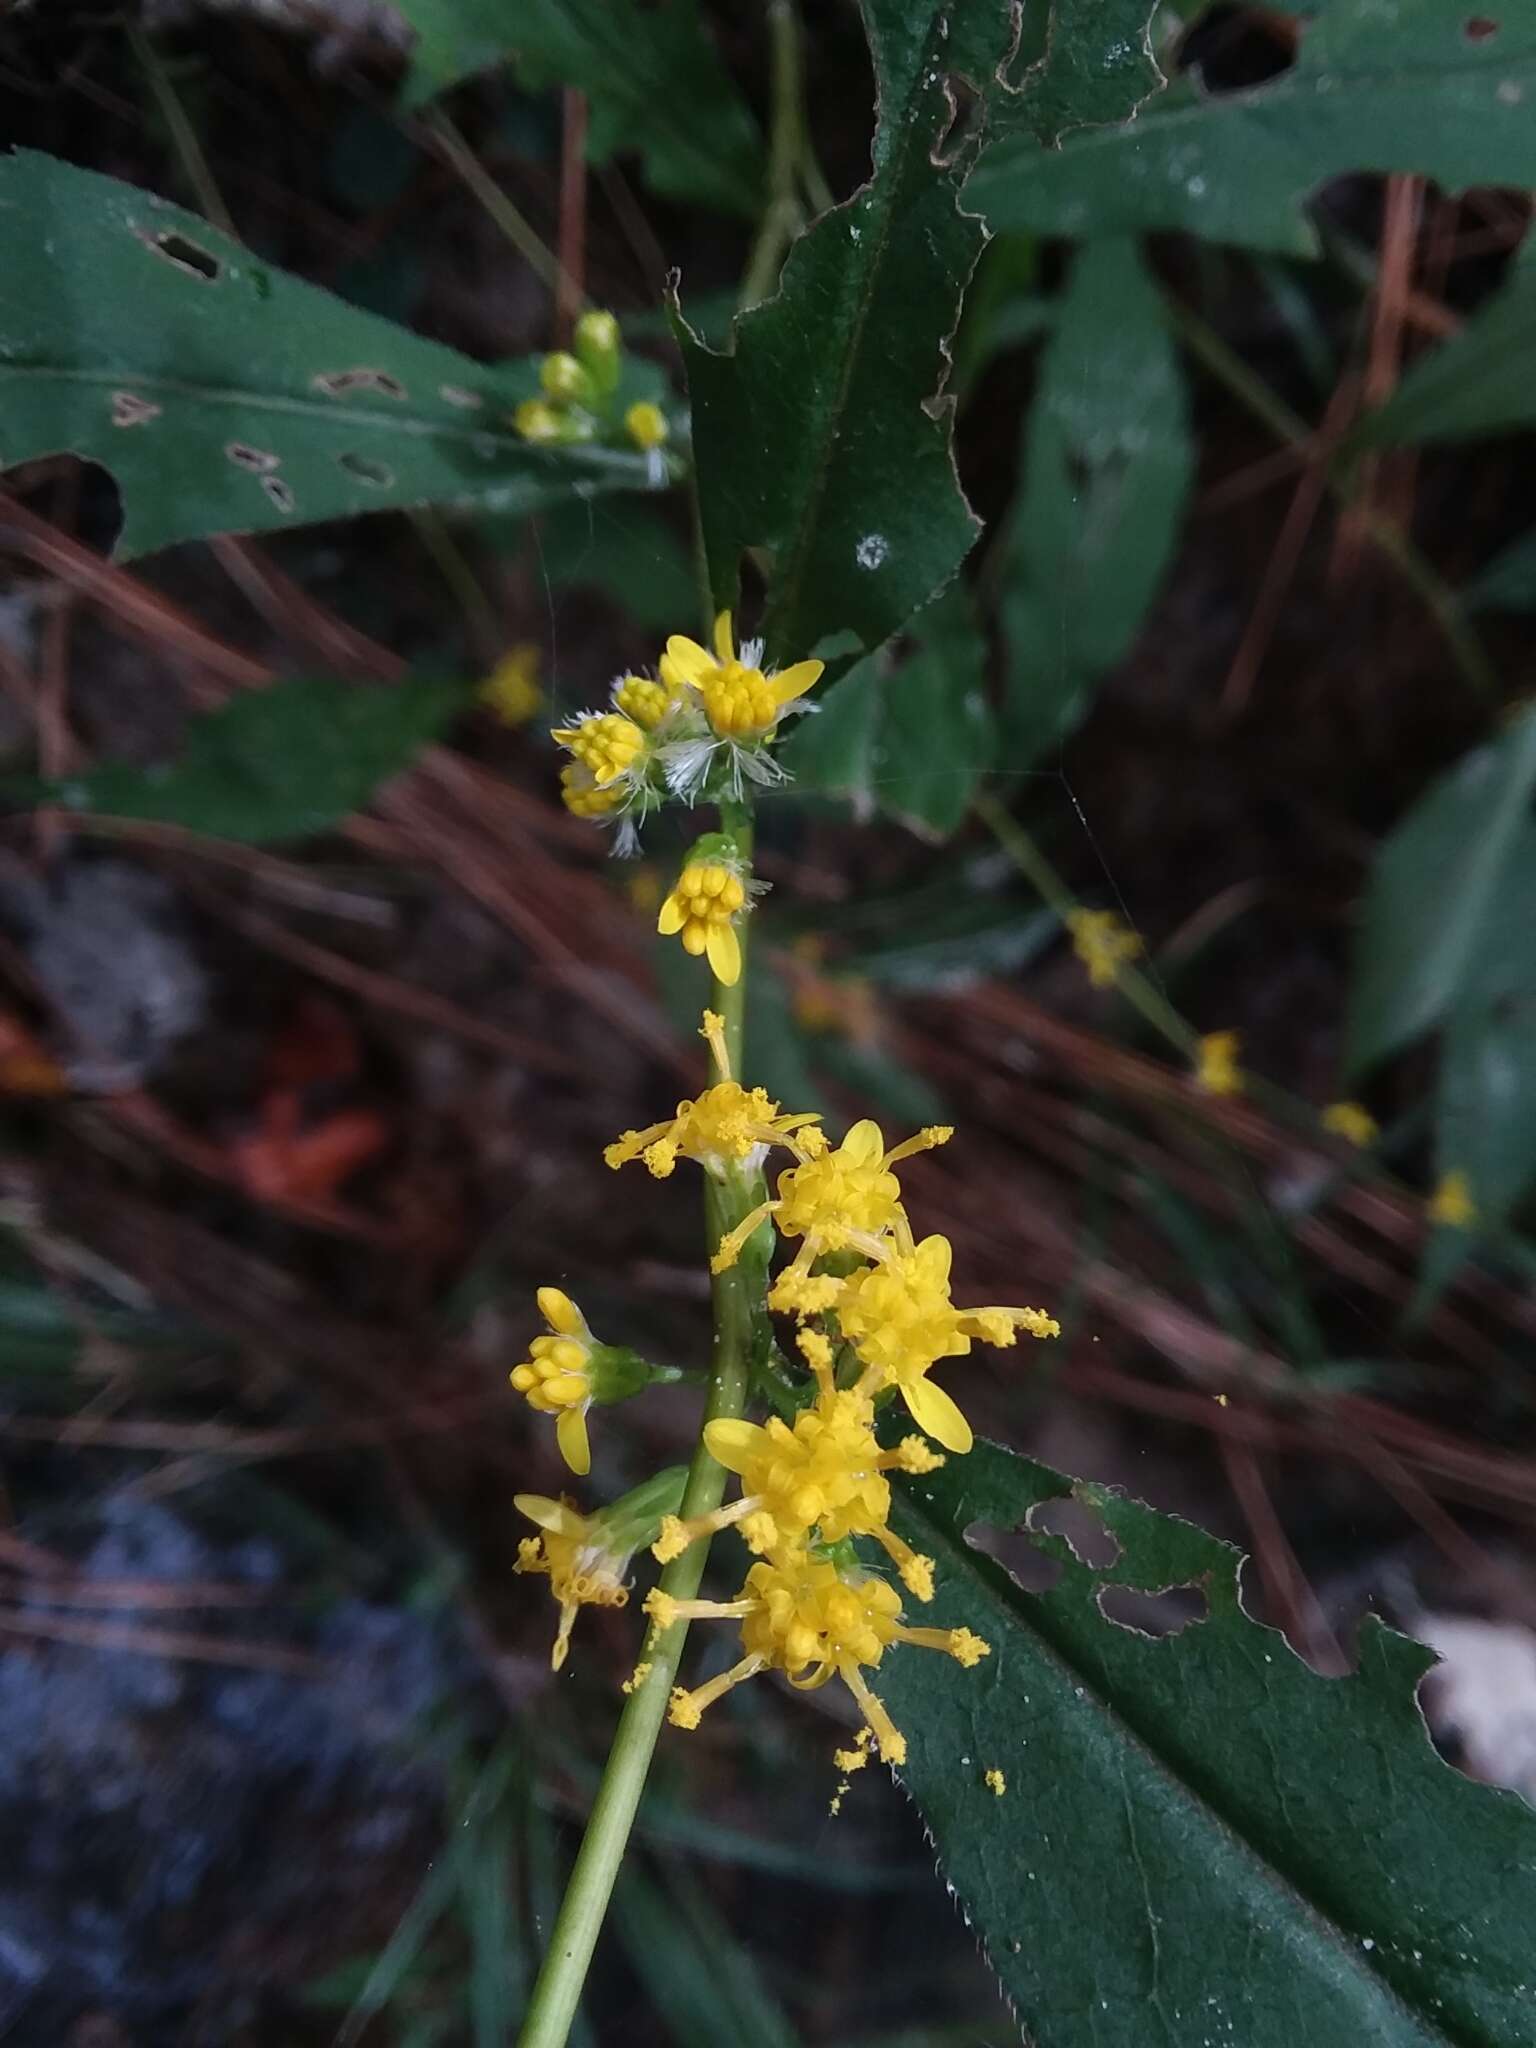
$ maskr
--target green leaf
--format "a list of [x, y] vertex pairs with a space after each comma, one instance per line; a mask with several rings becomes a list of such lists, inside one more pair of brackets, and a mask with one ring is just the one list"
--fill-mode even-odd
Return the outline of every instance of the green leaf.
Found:
[[[880, 104], [871, 180], [849, 201], [825, 214], [793, 245], [776, 295], [737, 319], [729, 353], [713, 353], [677, 318], [693, 403], [693, 431], [706, 550], [717, 604], [732, 604], [743, 550], [767, 548], [775, 558], [765, 627], [771, 656], [798, 659], [828, 633], [849, 628], [866, 649], [881, 644], [953, 576], [980, 528], [958, 487], [951, 447], [951, 405], [940, 398], [961, 298], [985, 237], [979, 222], [960, 209], [956, 166], [934, 159], [952, 117], [946, 77], [957, 55], [946, 48], [948, 0], [864, 0]], [[973, 9], [969, 37], [979, 50], [990, 30], [998, 57], [1006, 46], [1008, 9], [1001, 0]]]
[[1175, 548], [1194, 469], [1183, 380], [1158, 294], [1133, 243], [1113, 239], [1085, 246], [1078, 254], [1042, 361], [1038, 394], [1028, 416], [1020, 497], [1006, 545], [1010, 577], [1000, 610], [1008, 656], [1004, 757], [1009, 768], [1026, 766], [1076, 722], [1093, 683], [1128, 652]]
[[418, 105], [464, 77], [513, 56], [531, 84], [557, 83], [589, 95], [588, 159], [601, 164], [619, 150], [638, 150], [648, 183], [658, 194], [741, 214], [754, 215], [763, 201], [762, 145], [755, 121], [712, 42], [693, 0], [515, 0], [391, 0], [417, 32], [405, 102]]
[[983, 644], [968, 597], [953, 591], [929, 609], [917, 622], [917, 646], [894, 670], [883, 652], [859, 662], [827, 692], [816, 715], [804, 721], [782, 753], [785, 765], [803, 790], [847, 797], [862, 816], [878, 808], [927, 838], [945, 838], [963, 822], [976, 786], [995, 754], [995, 721], [985, 693]]
[[985, 150], [965, 194], [994, 228], [1083, 236], [1169, 229], [1280, 253], [1315, 254], [1316, 239], [1303, 207], [1323, 180], [1347, 171], [1415, 172], [1455, 190], [1477, 184], [1536, 184], [1536, 18], [1528, 8], [1491, 8], [1486, 16], [1441, 0], [1331, 0], [1304, 20], [1297, 61], [1285, 74], [1259, 87], [1210, 96], [1186, 79], [1121, 127], [1068, 133], [1057, 150], [1041, 150], [1030, 137], [1006, 134]]
[[0, 158], [0, 221], [8, 283], [0, 305], [0, 457], [7, 465], [66, 450], [102, 464], [117, 478], [125, 509], [119, 552], [129, 557], [207, 533], [261, 531], [428, 501], [500, 512], [525, 511], [578, 494], [647, 488], [644, 457], [606, 448], [531, 447], [511, 430], [510, 410], [537, 385], [535, 364], [484, 365], [352, 306], [266, 263], [195, 215], [137, 187], [28, 151]]
[[49, 803], [74, 812], [171, 824], [203, 835], [256, 844], [306, 837], [325, 831], [365, 804], [377, 786], [403, 770], [470, 699], [466, 684], [414, 679], [388, 686], [359, 686], [324, 677], [285, 680], [261, 690], [242, 693], [192, 724], [178, 760], [146, 769], [114, 762], [83, 775], [9, 788], [8, 795], [30, 805]]
[[988, 135], [1024, 135], [1043, 148], [1054, 149], [1068, 132], [1127, 120], [1165, 81], [1151, 53], [1150, 38], [1157, 9], [1146, 0], [1049, 0], [1049, 6], [1024, 9], [1019, 46], [1004, 71], [988, 82]]
[[1465, 1172], [1477, 1210], [1476, 1225], [1481, 1230], [1501, 1222], [1536, 1180], [1536, 993], [1492, 1003], [1463, 1002], [1451, 1019], [1443, 1046], [1436, 1123], [1436, 1162], [1441, 1173]]
[[[1536, 266], [1516, 265], [1504, 287], [1456, 334], [1411, 365], [1387, 403], [1363, 423], [1356, 445], [1381, 446], [1468, 438], [1536, 424], [1536, 385], [1529, 370], [1536, 345]], [[1531, 177], [1536, 177], [1536, 145], [1533, 141]]]
[[[1536, 1815], [1515, 1796], [1471, 1783], [1433, 1754], [1414, 1695], [1431, 1655], [1367, 1617], [1356, 1674], [1322, 1678], [1240, 1607], [1237, 1552], [1187, 1524], [983, 1442], [933, 1475], [902, 1485], [896, 1528], [938, 1564], [936, 1597], [922, 1622], [971, 1627], [991, 1644], [991, 1656], [970, 1672], [931, 1652], [899, 1650], [880, 1667], [880, 1691], [910, 1747], [902, 1778], [926, 1819], [941, 1865], [1029, 2037], [1043, 2048], [1185, 2048], [1197, 2043], [1330, 2048], [1515, 2048], [1531, 2039], [1531, 1928], [1536, 1910]], [[1116, 1561], [1093, 1567], [1034, 1523], [1033, 1543], [1061, 1567], [1051, 1591], [1029, 1592], [966, 1541], [973, 1525], [1026, 1530], [1047, 1503], [1071, 1499], [1106, 1526]], [[1182, 1587], [1207, 1615], [1160, 1637], [1107, 1618], [1097, 1599], [1109, 1587], [1123, 1603]], [[984, 1782], [993, 1767], [1007, 1780], [1001, 1799]]]
[[1499, 611], [1522, 612], [1536, 610], [1536, 529], [1522, 535], [1499, 553], [1461, 593], [1462, 605], [1469, 611]]
[[[1532, 850], [1530, 807], [1536, 784], [1536, 712], [1516, 718], [1497, 741], [1469, 755], [1436, 783], [1385, 841], [1377, 853], [1366, 902], [1347, 1025], [1347, 1069], [1352, 1076], [1434, 1024], [1456, 1004], [1471, 967], [1483, 975], [1502, 971], [1497, 949], [1490, 955], [1489, 944], [1511, 916], [1510, 878], [1531, 871], [1523, 865]], [[1528, 926], [1525, 942], [1514, 949], [1516, 959], [1529, 959]]]

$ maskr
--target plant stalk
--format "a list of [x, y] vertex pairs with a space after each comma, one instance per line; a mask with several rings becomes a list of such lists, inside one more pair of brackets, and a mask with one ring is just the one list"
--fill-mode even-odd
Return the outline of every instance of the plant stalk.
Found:
[[[518, 2048], [564, 2048], [623, 1858], [682, 1656], [689, 1623], [682, 1619], [665, 1630], [651, 1624], [640, 1656], [648, 1672], [626, 1701], [518, 2039]], [[753, 1332], [765, 1285], [765, 1259], [750, 1246], [732, 1269], [712, 1277], [713, 1345], [708, 1396], [680, 1507], [684, 1520], [712, 1512], [721, 1503], [727, 1474], [705, 1448], [702, 1425], [719, 1418], [738, 1418], [745, 1408], [749, 1385]], [[705, 1175], [705, 1215], [708, 1252], [762, 1199], [762, 1176], [757, 1172], [721, 1180]], [[713, 982], [711, 1005], [723, 1018], [732, 1073], [741, 1078], [749, 928], [742, 926], [742, 974], [733, 988]], [[701, 1538], [661, 1572], [659, 1586], [680, 1601], [697, 1597], [710, 1543]], [[743, 858], [750, 862], [753, 826], [747, 805], [722, 806], [722, 822], [735, 838]]]

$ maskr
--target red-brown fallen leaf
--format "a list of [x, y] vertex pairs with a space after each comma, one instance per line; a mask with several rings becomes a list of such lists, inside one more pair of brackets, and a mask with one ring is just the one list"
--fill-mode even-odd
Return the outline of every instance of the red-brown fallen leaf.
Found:
[[313, 1199], [333, 1195], [342, 1183], [389, 1144], [389, 1130], [381, 1117], [367, 1109], [341, 1110], [305, 1131], [298, 1128], [297, 1091], [274, 1091], [262, 1108], [264, 1128], [233, 1143], [230, 1156], [238, 1179], [252, 1195], [271, 1200]]

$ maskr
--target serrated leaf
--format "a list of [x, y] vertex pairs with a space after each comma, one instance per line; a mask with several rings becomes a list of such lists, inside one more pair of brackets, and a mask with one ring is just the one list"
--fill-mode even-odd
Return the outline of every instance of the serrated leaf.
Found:
[[1480, 184], [1529, 185], [1536, 181], [1536, 19], [1529, 9], [1502, 8], [1485, 15], [1438, 0], [1334, 0], [1303, 21], [1297, 62], [1279, 78], [1255, 88], [1209, 96], [1187, 79], [1119, 128], [1067, 133], [1058, 150], [1040, 150], [1030, 138], [1005, 135], [985, 150], [965, 194], [993, 227], [1077, 237], [1167, 229], [1282, 253], [1315, 254], [1317, 245], [1304, 205], [1323, 180], [1348, 171], [1411, 172], [1434, 178], [1453, 191]]
[[1051, 0], [1046, 8], [1025, 8], [1020, 26], [1020, 46], [999, 78], [989, 82], [988, 135], [1024, 134], [1050, 150], [1070, 131], [1127, 120], [1165, 82], [1150, 49], [1150, 32], [1157, 8], [1146, 0]]
[[[1366, 420], [1354, 440], [1359, 446], [1384, 446], [1469, 438], [1536, 423], [1536, 388], [1529, 369], [1536, 343], [1536, 269], [1528, 263], [1516, 266], [1504, 287], [1457, 333], [1410, 366], [1388, 402]], [[1531, 177], [1536, 177], [1536, 144], [1533, 140]]]
[[325, 831], [362, 806], [380, 784], [402, 771], [470, 698], [462, 683], [417, 680], [366, 688], [323, 677], [287, 680], [243, 694], [193, 722], [178, 760], [149, 768], [110, 763], [84, 775], [34, 783], [12, 794], [28, 804], [50, 804], [79, 813], [166, 823], [205, 835], [256, 844], [300, 838]]
[[1183, 379], [1159, 296], [1133, 243], [1112, 238], [1079, 250], [1042, 360], [1039, 389], [1027, 421], [1020, 497], [1007, 542], [1009, 580], [1000, 611], [1008, 658], [1004, 721], [1006, 765], [1021, 768], [1064, 734], [1085, 706], [1091, 685], [1128, 652], [1175, 548], [1194, 470]]
[[[1436, 1156], [1440, 1173], [1465, 1173], [1476, 1208], [1479, 1229], [1499, 1224], [1536, 1180], [1536, 997], [1535, 993], [1492, 1002], [1462, 1001], [1449, 1023], [1443, 1043], [1436, 1121]], [[1536, 925], [1526, 922], [1527, 947]], [[1527, 962], [1527, 973], [1536, 972], [1536, 963]]]
[[537, 384], [533, 364], [486, 366], [350, 305], [267, 263], [196, 216], [132, 185], [25, 150], [0, 159], [0, 237], [8, 282], [0, 306], [0, 463], [68, 451], [103, 464], [119, 482], [125, 511], [118, 552], [128, 557], [209, 533], [259, 531], [427, 502], [504, 512], [525, 511], [578, 494], [647, 488], [645, 458], [619, 449], [531, 447], [511, 430], [510, 409]]
[[876, 807], [927, 838], [945, 838], [962, 823], [977, 785], [995, 754], [995, 721], [984, 690], [984, 647], [968, 597], [951, 591], [917, 621], [915, 647], [894, 669], [882, 654], [859, 662], [826, 693], [815, 716], [804, 721], [783, 751], [784, 764], [803, 790], [849, 798], [863, 816]]
[[621, 149], [638, 150], [650, 188], [666, 196], [742, 214], [755, 214], [763, 201], [762, 149], [756, 122], [721, 60], [693, 0], [520, 0], [510, 8], [505, 0], [391, 0], [417, 33], [405, 100], [419, 105], [464, 77], [513, 56], [534, 82], [569, 86], [589, 95], [588, 159], [600, 164]]
[[[738, 318], [729, 353], [715, 354], [678, 321], [692, 398], [694, 444], [707, 557], [717, 603], [732, 603], [743, 550], [764, 547], [774, 555], [766, 624], [771, 657], [791, 661], [839, 628], [851, 630], [866, 649], [882, 643], [952, 577], [980, 528], [958, 487], [952, 456], [950, 406], [940, 398], [962, 295], [985, 237], [981, 227], [958, 203], [958, 171], [934, 158], [950, 123], [946, 0], [864, 0], [879, 99], [872, 178], [852, 199], [821, 217], [790, 250], [777, 295]], [[971, 11], [966, 48], [980, 52], [991, 34], [997, 60], [1007, 46], [1008, 10], [1001, 0]]]
[[1488, 949], [1514, 912], [1515, 959], [1530, 959], [1529, 927], [1518, 937], [1518, 910], [1506, 893], [1516, 860], [1531, 850], [1530, 806], [1536, 786], [1536, 712], [1518, 717], [1497, 741], [1472, 753], [1437, 782], [1383, 843], [1374, 862], [1351, 992], [1347, 1032], [1347, 1067], [1353, 1075], [1437, 1022], [1456, 1003], [1474, 964], [1480, 977], [1502, 971], [1501, 948]]
[[[1043, 2048], [1191, 2048], [1191, 2043], [1330, 2048], [1513, 2048], [1530, 2040], [1536, 1997], [1529, 1943], [1536, 1906], [1536, 1816], [1518, 1799], [1465, 1780], [1433, 1754], [1414, 1696], [1431, 1655], [1368, 1617], [1354, 1675], [1322, 1678], [1240, 1607], [1236, 1550], [1106, 1488], [1073, 1481], [987, 1442], [901, 1490], [898, 1531], [937, 1562], [937, 1593], [922, 1622], [973, 1628], [993, 1646], [983, 1665], [967, 1672], [935, 1654], [901, 1650], [880, 1666], [880, 1690], [910, 1749], [900, 1776], [925, 1816], [941, 1865], [1030, 2039]], [[1103, 1522], [1119, 1549], [1113, 1565], [1089, 1566], [1058, 1535], [1033, 1538], [1061, 1567], [1051, 1591], [1029, 1593], [965, 1539], [975, 1523], [1013, 1532], [1047, 1503], [1071, 1497]], [[1096, 1599], [1105, 1586], [1152, 1594], [1198, 1588], [1207, 1616], [1161, 1637], [1107, 1620]], [[989, 1768], [1004, 1773], [1002, 1798], [985, 1783]]]

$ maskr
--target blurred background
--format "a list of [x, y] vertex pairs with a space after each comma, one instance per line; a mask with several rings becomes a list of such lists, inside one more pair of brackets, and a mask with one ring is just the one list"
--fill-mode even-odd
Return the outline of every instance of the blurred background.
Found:
[[[505, 2043], [514, 2027], [635, 1654], [635, 1616], [586, 1611], [558, 1681], [543, 1583], [515, 1577], [514, 1490], [561, 1491], [553, 1436], [505, 1384], [536, 1328], [534, 1288], [566, 1287], [599, 1331], [689, 1368], [704, 1363], [709, 1315], [694, 1183], [613, 1181], [601, 1147], [688, 1092], [702, 977], [653, 927], [688, 834], [665, 819], [630, 863], [561, 807], [550, 727], [698, 623], [686, 493], [603, 499], [529, 517], [405, 512], [111, 559], [122, 510], [108, 471], [64, 454], [10, 469], [0, 499], [0, 762], [10, 777], [153, 773], [219, 705], [276, 678], [502, 677], [344, 825], [220, 836], [220, 808], [290, 774], [306, 737], [275, 718], [235, 794], [213, 759], [199, 828], [9, 803], [0, 864], [0, 2040], [26, 2048]], [[1438, 350], [1459, 348], [1440, 399], [1516, 374], [1524, 329], [1469, 347], [1520, 266], [1527, 197], [1395, 176], [1338, 178], [1315, 197], [1312, 259], [1158, 234], [1137, 261], [1008, 233], [986, 248], [953, 349], [958, 471], [987, 529], [953, 590], [886, 661], [888, 692], [805, 725], [796, 791], [764, 811], [751, 1074], [792, 1108], [959, 1126], [957, 1142], [905, 1170], [918, 1225], [953, 1237], [960, 1298], [1042, 1303], [1063, 1321], [1059, 1344], [972, 1358], [949, 1377], [984, 1432], [1212, 1528], [1249, 1552], [1248, 1602], [1322, 1670], [1343, 1671], [1370, 1609], [1443, 1651], [1427, 1704], [1444, 1751], [1479, 1777], [1536, 1788], [1536, 1578], [1531, 1557], [1536, 935], [1528, 782], [1514, 793], [1518, 859], [1492, 837], [1527, 678], [1536, 560], [1529, 438], [1472, 421], [1347, 458], [1353, 432]], [[513, 61], [408, 107], [404, 19], [354, 0], [162, 0], [141, 12], [52, 0], [0, 20], [0, 135], [222, 219], [265, 259], [486, 363], [539, 354], [590, 298], [684, 403], [663, 297], [674, 268], [690, 320], [719, 342], [755, 249], [769, 45], [757, 10], [705, 10], [726, 87], [704, 100], [658, 76], [699, 129], [681, 171], [586, 71]], [[589, 2042], [955, 2048], [1016, 2037], [897, 1787], [868, 1772], [832, 1819], [827, 1700], [759, 1685], [662, 1750], [578, 2037]], [[874, 93], [857, 10], [806, 0], [807, 212], [867, 176]], [[1264, 84], [1297, 61], [1293, 16], [1193, 1], [1154, 20], [1163, 70], [1213, 95]], [[656, 1393], [596, 1430], [595, 1500], [684, 1455], [697, 1395]], [[1065, 930], [1074, 906], [1115, 912], [1145, 949], [1118, 986], [1094, 987]], [[1198, 1038], [1238, 1032], [1236, 1092], [1199, 1085]], [[1456, 893], [1485, 831], [1497, 903]]]

